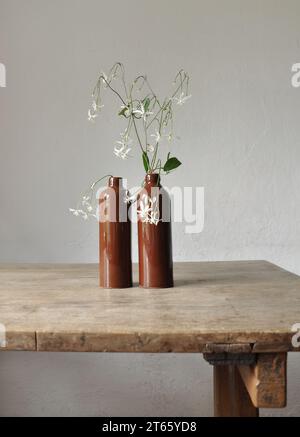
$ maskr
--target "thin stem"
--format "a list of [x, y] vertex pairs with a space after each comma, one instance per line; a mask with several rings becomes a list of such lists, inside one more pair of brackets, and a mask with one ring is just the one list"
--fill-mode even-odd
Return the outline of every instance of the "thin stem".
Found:
[[144, 154], [144, 149], [141, 142], [139, 134], [137, 128], [134, 116], [132, 116], [133, 123], [137, 138], [141, 149]]
[[[157, 156], [159, 146], [159, 142], [156, 143], [156, 144], [154, 153], [151, 164], [151, 167], [154, 167]], [[163, 111], [162, 110], [159, 122], [159, 127], [158, 131], [160, 136], [161, 136], [162, 126]]]
[[109, 177], [112, 177], [112, 175], [106, 175], [104, 176], [92, 183], [90, 187], [83, 193], [81, 199], [77, 202], [76, 209], [79, 210], [79, 205], [81, 206], [83, 201], [83, 197], [88, 195], [91, 199], [90, 199], [92, 203], [93, 201], [94, 189], [97, 184], [102, 180]]
[[104, 76], [101, 75], [99, 79], [101, 79], [102, 77], [102, 79], [106, 84], [120, 99], [125, 106], [126, 104], [126, 103], [119, 93], [113, 88], [112, 88], [110, 84], [104, 77]]
[[98, 183], [102, 180], [109, 177], [113, 177], [113, 176], [109, 174], [110, 175], [106, 175], [102, 177], [94, 182], [92, 184], [90, 187], [91, 190], [93, 190], [97, 183]]
[[147, 130], [150, 127], [155, 119], [160, 113], [162, 111], [167, 108], [167, 107], [171, 100], [175, 97], [179, 90], [182, 90], [183, 85], [185, 81], [188, 81], [188, 76], [184, 75], [186, 76], [182, 79], [181, 75], [183, 70], [181, 70], [176, 77], [177, 78], [180, 73], [181, 80], [180, 84], [172, 95], [170, 99], [165, 104], [166, 100], [164, 103], [160, 108], [159, 110], [155, 115], [153, 119], [151, 120], [147, 126]]
[[125, 92], [127, 100], [128, 98], [128, 92], [125, 79], [125, 71], [124, 67], [122, 63], [119, 62], [114, 65], [116, 65], [115, 72], [117, 71], [117, 67], [119, 67], [121, 70], [121, 78]]

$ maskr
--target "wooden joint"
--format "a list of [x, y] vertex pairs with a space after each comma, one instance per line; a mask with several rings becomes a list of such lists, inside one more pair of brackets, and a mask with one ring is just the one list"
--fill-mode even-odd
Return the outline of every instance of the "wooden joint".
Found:
[[255, 355], [253, 354], [244, 354], [222, 353], [215, 353], [213, 354], [203, 354], [204, 359], [210, 364], [215, 366], [222, 365], [222, 366], [227, 365], [237, 365], [235, 366], [242, 365], [249, 366], [255, 363]]
[[256, 364], [248, 366], [244, 365], [238, 365], [238, 369], [249, 395], [254, 406], [258, 408], [283, 408], [286, 406], [287, 390], [287, 378], [286, 373], [287, 353], [262, 353], [256, 355]]
[[243, 344], [231, 344], [209, 343], [205, 345], [203, 352], [204, 359], [212, 365], [250, 365], [255, 363], [255, 354], [252, 354], [252, 345], [247, 343]]

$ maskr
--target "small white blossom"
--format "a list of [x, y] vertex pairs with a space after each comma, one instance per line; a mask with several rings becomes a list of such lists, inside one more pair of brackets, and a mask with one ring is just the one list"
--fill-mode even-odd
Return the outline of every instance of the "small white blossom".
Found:
[[136, 201], [138, 196], [142, 189], [143, 188], [140, 188], [137, 190], [132, 194], [131, 195], [129, 191], [127, 191], [124, 197], [124, 202], [127, 203], [132, 203]]
[[69, 208], [69, 211], [75, 216], [79, 216], [80, 212], [80, 210], [76, 209]]
[[171, 142], [173, 138], [173, 135], [171, 131], [170, 133], [166, 135], [168, 141]]
[[159, 210], [156, 197], [150, 198], [148, 196], [144, 195], [142, 200], [140, 202], [139, 208], [137, 211], [142, 221], [142, 222], [156, 225], [160, 222], [159, 215]]
[[126, 128], [125, 131], [120, 133], [121, 138], [121, 142], [126, 144], [129, 145], [132, 143], [132, 139], [129, 136], [129, 134]]
[[158, 143], [159, 143], [159, 142], [161, 139], [161, 135], [159, 131], [156, 131], [155, 134], [152, 134], [151, 137], [154, 137], [155, 142]]
[[156, 225], [158, 224], [160, 220], [159, 217], [159, 211], [157, 210], [153, 211], [151, 211], [150, 216], [149, 224], [150, 223]]
[[125, 132], [120, 134], [121, 138], [122, 138], [121, 141], [117, 141], [118, 147], [117, 145], [114, 149], [114, 154], [122, 159], [127, 159], [128, 157], [128, 155], [131, 149], [130, 144], [131, 146], [132, 140], [132, 139], [128, 137], [128, 133], [125, 131]]
[[147, 148], [146, 146], [147, 150], [147, 152], [151, 153], [154, 152], [154, 146], [150, 144], [147, 144]]
[[174, 100], [178, 103], [176, 104], [182, 106], [186, 101], [187, 100], [192, 97], [190, 96], [192, 95], [185, 95], [185, 94], [183, 91], [178, 98], [176, 97], [174, 97]]
[[147, 197], [146, 196], [145, 200], [141, 200], [139, 206], [139, 210], [138, 208], [137, 212], [143, 222], [149, 222], [149, 214], [151, 211], [150, 203], [149, 202]]
[[133, 141], [129, 136], [127, 130], [124, 130], [126, 131], [120, 133], [121, 139], [121, 141], [117, 141], [118, 144], [127, 146], [127, 147], [131, 145]]
[[138, 109], [133, 110], [132, 112], [133, 114], [137, 114], [141, 119], [142, 117], [144, 121], [146, 121], [148, 116], [153, 114], [154, 113], [150, 111], [146, 111], [144, 106], [142, 102], [140, 102], [138, 106]]
[[128, 157], [128, 153], [130, 152], [131, 148], [127, 147], [124, 143], [122, 145], [122, 142], [117, 142], [121, 145], [118, 147], [116, 146], [114, 149], [114, 154], [118, 157], [122, 159], [127, 159]]
[[95, 112], [97, 112], [101, 110], [104, 106], [103, 104], [101, 105], [97, 104], [96, 100], [95, 102], [94, 100], [92, 103], [92, 110]]
[[94, 100], [92, 103], [91, 108], [88, 112], [88, 120], [93, 122], [98, 117], [99, 113], [99, 112], [104, 106], [105, 105], [100, 105]]
[[88, 112], [88, 120], [94, 122], [97, 117], [98, 117], [98, 113], [96, 112], [91, 109]]
[[132, 195], [129, 194], [131, 193], [126, 193], [126, 195], [124, 197], [124, 203], [128, 203], [126, 204], [133, 202], [135, 202], [137, 197], [137, 195], [136, 194]]

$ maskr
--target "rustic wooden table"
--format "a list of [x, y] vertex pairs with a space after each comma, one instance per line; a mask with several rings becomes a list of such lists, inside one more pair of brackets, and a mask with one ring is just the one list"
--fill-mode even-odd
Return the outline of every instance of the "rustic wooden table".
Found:
[[175, 265], [175, 287], [170, 289], [144, 289], [138, 288], [105, 290], [98, 287], [98, 265], [31, 265], [1, 265], [0, 270], [0, 323], [6, 328], [6, 346], [0, 350], [116, 352], [188, 352], [203, 353], [206, 360], [214, 366], [214, 395], [216, 416], [257, 416], [260, 408], [283, 408], [286, 403], [286, 359], [288, 351], [300, 351], [292, 346], [292, 326], [300, 322], [300, 281], [299, 277], [265, 261], [180, 263]]

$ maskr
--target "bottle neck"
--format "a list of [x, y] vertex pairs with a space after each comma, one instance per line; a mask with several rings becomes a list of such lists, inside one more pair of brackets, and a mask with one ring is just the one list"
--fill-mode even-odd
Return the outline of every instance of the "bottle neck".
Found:
[[111, 176], [108, 181], [108, 187], [114, 188], [116, 189], [123, 188], [123, 178], [121, 177], [117, 177]]
[[146, 185], [155, 186], [161, 186], [160, 183], [160, 175], [157, 173], [149, 173], [151, 174], [146, 174], [145, 179], [145, 183]]

